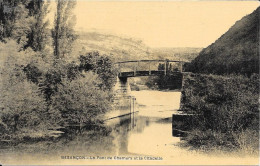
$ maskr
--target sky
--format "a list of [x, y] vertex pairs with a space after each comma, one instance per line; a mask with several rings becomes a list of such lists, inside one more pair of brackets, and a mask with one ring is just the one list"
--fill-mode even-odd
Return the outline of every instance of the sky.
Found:
[[92, 1], [82, 0], [77, 2], [77, 7], [73, 10], [77, 18], [77, 22], [75, 27], [77, 30], [94, 31], [105, 33], [109, 33], [126, 37], [136, 38], [144, 41], [144, 43], [151, 47], [206, 47], [212, 43], [228, 30], [235, 22], [239, 20], [244, 16], [253, 12], [259, 5], [259, 1], [176, 1], [96, 1]]

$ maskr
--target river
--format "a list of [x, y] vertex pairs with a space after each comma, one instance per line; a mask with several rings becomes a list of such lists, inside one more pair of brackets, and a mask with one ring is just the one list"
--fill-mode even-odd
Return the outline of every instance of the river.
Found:
[[[0, 154], [0, 164], [21, 164], [25, 165], [32, 164], [49, 164], [53, 165], [66, 164], [79, 164], [83, 165], [96, 164], [118, 164], [123, 165], [136, 164], [140, 165], [144, 164], [159, 165], [180, 165], [223, 164], [237, 164], [241, 165], [246, 164], [255, 163], [257, 158], [242, 157], [235, 155], [228, 156], [225, 154], [208, 154], [200, 153], [196, 151], [192, 151], [179, 145], [181, 141], [181, 137], [172, 133], [172, 123], [171, 118], [172, 114], [176, 112], [180, 105], [180, 92], [168, 91], [168, 92], [149, 90], [133, 91], [129, 92], [129, 87], [123, 87], [127, 89], [123, 92], [125, 98], [128, 95], [132, 96], [131, 101], [133, 101], [131, 108], [125, 107], [122, 112], [112, 111], [107, 116], [111, 118], [117, 114], [114, 113], [130, 112], [134, 113], [119, 117], [110, 119], [105, 121], [105, 125], [111, 130], [107, 133], [106, 130], [97, 132], [89, 133], [90, 129], [75, 129], [71, 128], [69, 133], [58, 139], [42, 142], [38, 142], [31, 144], [28, 143], [18, 147], [2, 150]], [[130, 99], [120, 99], [130, 104]], [[134, 97], [136, 100], [132, 100]]]

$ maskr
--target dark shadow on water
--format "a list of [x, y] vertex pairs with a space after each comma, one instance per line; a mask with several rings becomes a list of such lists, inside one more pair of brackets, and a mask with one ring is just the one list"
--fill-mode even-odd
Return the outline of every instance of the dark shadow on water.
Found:
[[177, 137], [186, 137], [187, 136], [187, 132], [176, 129], [172, 129], [172, 136]]

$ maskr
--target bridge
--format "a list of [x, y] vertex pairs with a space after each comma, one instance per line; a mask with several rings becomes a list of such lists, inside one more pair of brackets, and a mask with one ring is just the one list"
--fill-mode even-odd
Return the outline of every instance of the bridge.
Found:
[[127, 61], [117, 62], [114, 64], [117, 65], [118, 77], [121, 79], [125, 79], [128, 77], [148, 76], [165, 75], [176, 73], [182, 73], [183, 69], [183, 65], [185, 62], [186, 61], [174, 60], [135, 60], [131, 61]]
[[170, 60], [134, 60], [130, 61], [126, 61], [118, 62], [114, 63], [115, 66], [118, 73], [118, 78], [114, 88], [115, 94], [113, 97], [114, 103], [114, 107], [116, 111], [106, 114], [106, 121], [119, 117], [126, 116], [130, 116], [130, 118], [134, 117], [134, 113], [138, 111], [135, 105], [135, 98], [128, 93], [132, 90], [131, 89], [130, 85], [127, 79], [130, 77], [153, 76], [168, 75], [170, 76], [164, 86], [170, 89], [172, 88], [179, 89], [183, 86], [182, 85], [183, 65], [186, 61]]

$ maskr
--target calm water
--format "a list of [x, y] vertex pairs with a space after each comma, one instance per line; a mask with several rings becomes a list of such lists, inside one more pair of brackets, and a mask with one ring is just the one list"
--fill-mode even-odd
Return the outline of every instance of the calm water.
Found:
[[135, 110], [139, 111], [139, 112], [119, 118], [114, 119], [107, 121], [107, 125], [112, 126], [114, 130], [114, 134], [118, 136], [119, 138], [116, 143], [118, 151], [117, 155], [128, 154], [145, 155], [160, 156], [167, 153], [167, 149], [171, 149], [171, 145], [172, 146], [180, 141], [180, 137], [174, 137], [172, 134], [172, 128], [171, 117], [174, 112], [179, 108], [180, 96], [180, 92], [170, 92], [148, 91], [132, 91], [131, 95], [136, 97]]
[[[92, 164], [129, 164], [149, 164], [158, 165], [169, 164], [173, 165], [190, 164], [241, 164], [254, 164], [259, 159], [255, 158], [232, 156], [216, 156], [216, 154], [202, 154], [194, 151], [190, 151], [186, 148], [181, 148], [179, 145], [181, 138], [172, 135], [172, 129], [171, 116], [179, 108], [180, 102], [180, 92], [166, 92], [146, 90], [144, 91], [130, 91], [128, 86], [120, 86], [124, 90], [119, 93], [119, 99], [117, 103], [130, 104], [130, 98], [127, 98], [129, 95], [136, 98], [130, 109], [129, 107], [117, 107], [123, 109], [113, 111], [107, 114], [107, 118], [131, 112], [136, 113], [105, 121], [105, 125], [111, 130], [104, 129], [104, 130], [70, 128], [63, 137], [53, 140], [29, 144], [25, 144], [18, 147], [5, 149], [0, 151], [0, 164], [74, 164], [79, 164], [83, 165]], [[74, 156], [79, 159], [62, 159], [61, 156]], [[147, 157], [151, 157], [158, 160], [151, 160]], [[113, 157], [110, 159], [103, 159], [109, 157]]]

